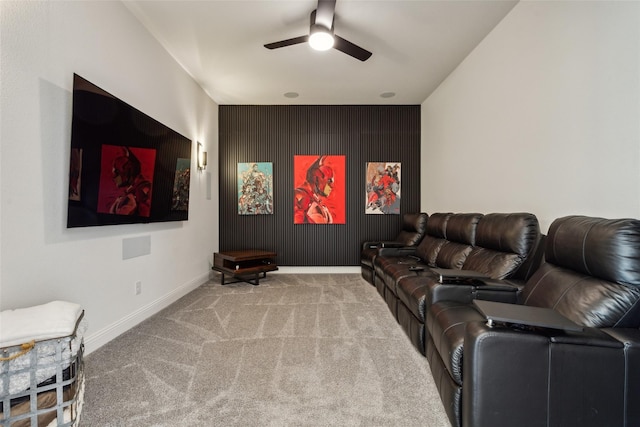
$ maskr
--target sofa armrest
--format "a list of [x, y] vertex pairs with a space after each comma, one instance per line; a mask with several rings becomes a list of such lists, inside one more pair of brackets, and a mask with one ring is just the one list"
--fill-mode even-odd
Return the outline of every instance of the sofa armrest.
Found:
[[640, 330], [635, 328], [605, 328], [603, 331], [624, 345], [627, 370], [627, 380], [625, 392], [626, 396], [626, 426], [640, 426], [640, 405], [637, 404], [637, 397], [640, 396]]
[[621, 343], [627, 348], [632, 349], [636, 349], [640, 350], [640, 329], [630, 328], [606, 328], [601, 331], [612, 337]]
[[476, 289], [483, 290], [503, 291], [508, 292], [519, 292], [521, 288], [516, 285], [516, 284], [506, 281], [494, 279], [482, 279], [480, 280], [475, 280], [474, 282]]
[[363, 243], [362, 248], [364, 250], [369, 249], [392, 248], [402, 248], [407, 246], [402, 243], [397, 241], [367, 241]]
[[608, 347], [622, 349], [625, 345], [602, 330], [597, 328], [586, 328], [580, 332], [575, 332], [567, 331], [566, 333], [554, 335], [550, 337], [551, 343], [562, 344], [568, 344], [580, 346], [593, 346]]
[[472, 295], [473, 300], [484, 300], [511, 303], [517, 303], [522, 287], [515, 283], [503, 280], [489, 279], [485, 279], [476, 282]]
[[416, 247], [408, 247], [404, 246], [402, 247], [382, 247], [377, 251], [379, 251], [378, 256], [391, 257], [401, 257], [405, 256], [411, 257], [415, 257], [416, 261], [422, 260], [416, 255]]
[[571, 427], [614, 425], [624, 425], [625, 366], [623, 349], [599, 331], [588, 328], [576, 335], [576, 342], [561, 338], [569, 334], [559, 330], [549, 329], [531, 331], [505, 327], [491, 327], [483, 322], [468, 322], [465, 331], [463, 366], [462, 425], [466, 427], [537, 426], [541, 425]]
[[516, 303], [520, 293], [521, 287], [514, 283], [503, 280], [490, 279], [461, 281], [457, 283], [440, 283], [436, 277], [431, 277], [433, 278], [425, 279], [425, 283], [429, 289], [427, 303], [429, 306], [440, 301], [447, 300], [470, 304], [477, 299], [510, 303]]
[[362, 250], [375, 249], [381, 247], [381, 242], [379, 241], [364, 241], [362, 244]]
[[548, 308], [514, 304], [509, 304], [492, 301], [475, 300], [474, 304], [477, 310], [485, 316], [489, 324], [498, 323], [525, 329], [541, 328], [548, 329], [554, 329], [566, 331], [583, 331], [583, 327], [575, 323], [558, 312], [552, 309]]
[[407, 246], [403, 244], [403, 243], [395, 241], [383, 241], [381, 242], [380, 243], [382, 248], [402, 248]]

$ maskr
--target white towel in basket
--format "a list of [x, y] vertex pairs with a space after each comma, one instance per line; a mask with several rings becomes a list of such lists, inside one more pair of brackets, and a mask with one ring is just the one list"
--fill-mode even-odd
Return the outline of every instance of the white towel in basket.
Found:
[[[56, 374], [58, 367], [64, 370], [68, 367], [82, 344], [84, 334], [87, 328], [85, 319], [78, 321], [82, 316], [83, 311], [78, 304], [61, 301], [55, 301], [41, 305], [22, 309], [10, 310], [0, 312], [0, 350], [0, 355], [9, 359], [0, 362], [0, 398], [20, 393], [29, 388], [36, 389], [36, 385]], [[26, 352], [22, 351], [20, 345], [36, 340], [35, 346]], [[35, 364], [32, 363], [31, 353], [36, 353]], [[33, 370], [36, 375], [31, 376]]]
[[60, 337], [69, 336], [74, 332], [78, 320], [82, 313], [82, 309], [79, 304], [62, 301], [53, 301], [48, 303], [31, 307], [0, 312], [0, 348], [18, 345], [33, 340], [37, 341]]

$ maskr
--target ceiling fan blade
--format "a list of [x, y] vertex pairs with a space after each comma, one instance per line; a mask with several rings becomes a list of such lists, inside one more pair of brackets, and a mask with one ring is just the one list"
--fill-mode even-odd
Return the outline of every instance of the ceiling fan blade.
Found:
[[315, 19], [315, 24], [320, 25], [324, 27], [330, 31], [333, 27], [333, 23], [335, 10], [336, 0], [318, 0]]
[[265, 43], [264, 47], [270, 49], [275, 49], [284, 47], [298, 44], [307, 42], [309, 37], [308, 35], [303, 35], [305, 36], [301, 36], [280, 41], [266, 44]]
[[365, 61], [371, 57], [372, 53], [342, 38], [334, 34], [335, 43], [333, 47], [336, 49], [361, 61]]

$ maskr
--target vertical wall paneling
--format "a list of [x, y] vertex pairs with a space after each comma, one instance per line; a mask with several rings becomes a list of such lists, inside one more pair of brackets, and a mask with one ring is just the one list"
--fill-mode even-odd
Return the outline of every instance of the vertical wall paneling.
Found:
[[[359, 266], [361, 243], [366, 240], [389, 239], [396, 235], [400, 228], [401, 217], [397, 215], [368, 215], [364, 214], [365, 192], [365, 163], [370, 162], [397, 161], [402, 163], [401, 179], [402, 189], [401, 213], [420, 211], [420, 106], [219, 106], [220, 250], [233, 250], [247, 248], [272, 250], [278, 253], [277, 263], [284, 266]], [[293, 225], [293, 155], [322, 155], [346, 155], [346, 224], [324, 225]], [[237, 162], [273, 162], [274, 184], [274, 215], [237, 215]]]

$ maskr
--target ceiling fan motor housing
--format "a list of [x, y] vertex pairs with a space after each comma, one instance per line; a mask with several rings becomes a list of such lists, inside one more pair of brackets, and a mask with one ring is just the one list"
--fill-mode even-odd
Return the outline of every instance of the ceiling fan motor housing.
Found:
[[310, 28], [309, 44], [316, 50], [328, 50], [332, 48], [335, 42], [333, 32], [333, 28], [329, 29], [322, 25], [314, 23], [314, 18], [315, 10], [312, 14], [312, 22]]

